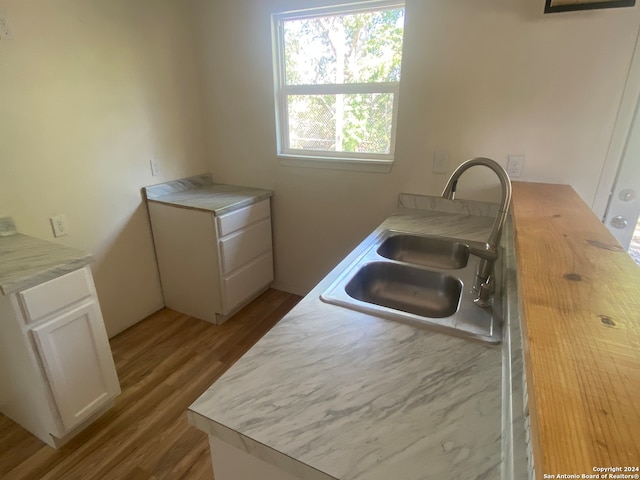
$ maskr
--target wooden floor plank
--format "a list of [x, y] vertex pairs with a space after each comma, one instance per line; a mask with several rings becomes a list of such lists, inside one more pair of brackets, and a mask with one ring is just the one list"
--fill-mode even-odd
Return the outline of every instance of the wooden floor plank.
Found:
[[0, 416], [0, 451], [2, 454], [0, 457], [0, 478], [4, 478], [7, 473], [16, 465], [25, 461], [30, 457], [38, 452], [42, 447], [42, 442], [34, 442], [32, 434], [21, 428], [16, 428], [16, 424], [4, 416]]
[[118, 480], [213, 479], [207, 436], [187, 423], [187, 407], [288, 312], [301, 297], [274, 290], [268, 290], [225, 323], [218, 326], [166, 309], [159, 311], [111, 340], [111, 346], [122, 389], [112, 408], [85, 430], [59, 450], [52, 449], [7, 418], [0, 415], [0, 477], [9, 480], [80, 480], [97, 478]]

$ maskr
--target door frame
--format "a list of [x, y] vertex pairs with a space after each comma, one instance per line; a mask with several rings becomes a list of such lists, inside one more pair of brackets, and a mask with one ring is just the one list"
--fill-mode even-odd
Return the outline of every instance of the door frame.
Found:
[[595, 196], [591, 208], [603, 222], [606, 214], [610, 196], [613, 190], [617, 176], [625, 151], [636, 110], [640, 105], [640, 26], [639, 28], [629, 70], [623, 91], [616, 119]]

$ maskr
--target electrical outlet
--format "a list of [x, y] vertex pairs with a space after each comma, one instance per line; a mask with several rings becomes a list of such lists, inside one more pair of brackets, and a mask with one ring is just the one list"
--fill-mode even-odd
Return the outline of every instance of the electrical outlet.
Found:
[[156, 176], [160, 174], [160, 165], [158, 160], [156, 159], [151, 159], [150, 162], [152, 176]]
[[434, 153], [433, 162], [432, 173], [439, 174], [444, 174], [448, 173], [449, 167], [449, 151], [436, 151]]
[[510, 178], [516, 178], [521, 177], [522, 173], [523, 166], [525, 159], [525, 155], [509, 155], [508, 157], [506, 170]]
[[13, 39], [13, 33], [8, 17], [4, 15], [0, 15], [0, 40], [8, 40]]
[[55, 237], [59, 237], [67, 235], [68, 233], [67, 223], [65, 215], [61, 214], [50, 218], [50, 220], [54, 236]]

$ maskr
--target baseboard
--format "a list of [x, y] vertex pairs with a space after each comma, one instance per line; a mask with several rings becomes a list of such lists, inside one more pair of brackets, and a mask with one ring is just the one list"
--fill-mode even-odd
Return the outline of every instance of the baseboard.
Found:
[[309, 292], [308, 290], [304, 290], [299, 288], [276, 281], [271, 284], [270, 288], [288, 293], [289, 293], [303, 297], [307, 295]]

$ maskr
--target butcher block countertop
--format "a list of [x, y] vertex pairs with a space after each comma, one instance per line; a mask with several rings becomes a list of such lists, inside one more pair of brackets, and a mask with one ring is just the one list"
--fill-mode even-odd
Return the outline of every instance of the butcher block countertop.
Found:
[[516, 244], [519, 293], [536, 478], [559, 478], [562, 474], [595, 475], [600, 468], [620, 468], [613, 478], [638, 478], [640, 463], [640, 269], [570, 186], [513, 182], [512, 206]]

